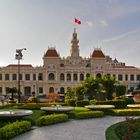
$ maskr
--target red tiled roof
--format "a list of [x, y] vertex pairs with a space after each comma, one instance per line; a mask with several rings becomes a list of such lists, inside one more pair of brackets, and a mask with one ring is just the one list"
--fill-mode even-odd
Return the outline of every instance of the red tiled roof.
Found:
[[[32, 67], [32, 65], [30, 64], [20, 64], [20, 67]], [[19, 65], [15, 64], [11, 64], [6, 67], [17, 67]]]
[[59, 57], [59, 56], [56, 50], [54, 49], [48, 49], [44, 56], [45, 57]]
[[92, 54], [92, 57], [105, 57], [105, 56], [101, 50], [94, 50]]
[[113, 68], [124, 68], [122, 69], [129, 68], [136, 68], [133, 66], [113, 66]]

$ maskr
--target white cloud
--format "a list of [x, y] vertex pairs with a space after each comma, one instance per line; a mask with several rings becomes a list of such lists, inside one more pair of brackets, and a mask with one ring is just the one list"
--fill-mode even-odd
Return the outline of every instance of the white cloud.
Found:
[[101, 19], [100, 24], [102, 27], [107, 27], [109, 25], [107, 21], [106, 20], [102, 20]]
[[129, 36], [135, 33], [140, 32], [140, 27], [137, 28], [137, 29], [124, 33], [118, 36], [113, 37], [105, 40], [103, 40], [103, 42], [107, 42], [116, 41]]
[[93, 22], [89, 21], [86, 21], [86, 22], [89, 27], [93, 27], [94, 26]]

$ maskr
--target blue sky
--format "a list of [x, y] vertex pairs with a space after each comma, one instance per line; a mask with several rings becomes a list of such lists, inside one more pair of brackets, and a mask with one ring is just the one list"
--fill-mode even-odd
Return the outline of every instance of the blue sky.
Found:
[[5, 66], [9, 64], [16, 64], [17, 62], [15, 59], [15, 53], [16, 49], [21, 48], [27, 48], [27, 50], [23, 52], [24, 57], [21, 63], [28, 64], [32, 64], [33, 66], [42, 65], [43, 61], [42, 60], [43, 54], [47, 51], [48, 47], [55, 47], [62, 57], [70, 55], [70, 51], [72, 35], [74, 26], [74, 19], [75, 17], [81, 20], [82, 25], [77, 25], [77, 30], [79, 41], [80, 55], [84, 57], [89, 57], [95, 48], [100, 47], [105, 54], [109, 55], [113, 58], [117, 58], [119, 61], [126, 62], [126, 65], [132, 65], [140, 67], [140, 0], [0, 0], [0, 45], [1, 49], [0, 54], [0, 66]]

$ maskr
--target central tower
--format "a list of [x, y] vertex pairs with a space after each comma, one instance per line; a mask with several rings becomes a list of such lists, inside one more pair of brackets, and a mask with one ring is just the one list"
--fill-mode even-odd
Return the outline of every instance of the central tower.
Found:
[[78, 46], [79, 40], [77, 38], [76, 28], [74, 28], [74, 31], [71, 43], [72, 44], [71, 47], [71, 58], [78, 58], [79, 56], [79, 44]]

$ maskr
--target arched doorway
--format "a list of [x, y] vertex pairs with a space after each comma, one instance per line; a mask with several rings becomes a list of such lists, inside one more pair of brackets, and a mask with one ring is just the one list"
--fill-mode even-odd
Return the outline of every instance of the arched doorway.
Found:
[[97, 75], [96, 73], [96, 78], [102, 78], [102, 76], [99, 72]]

